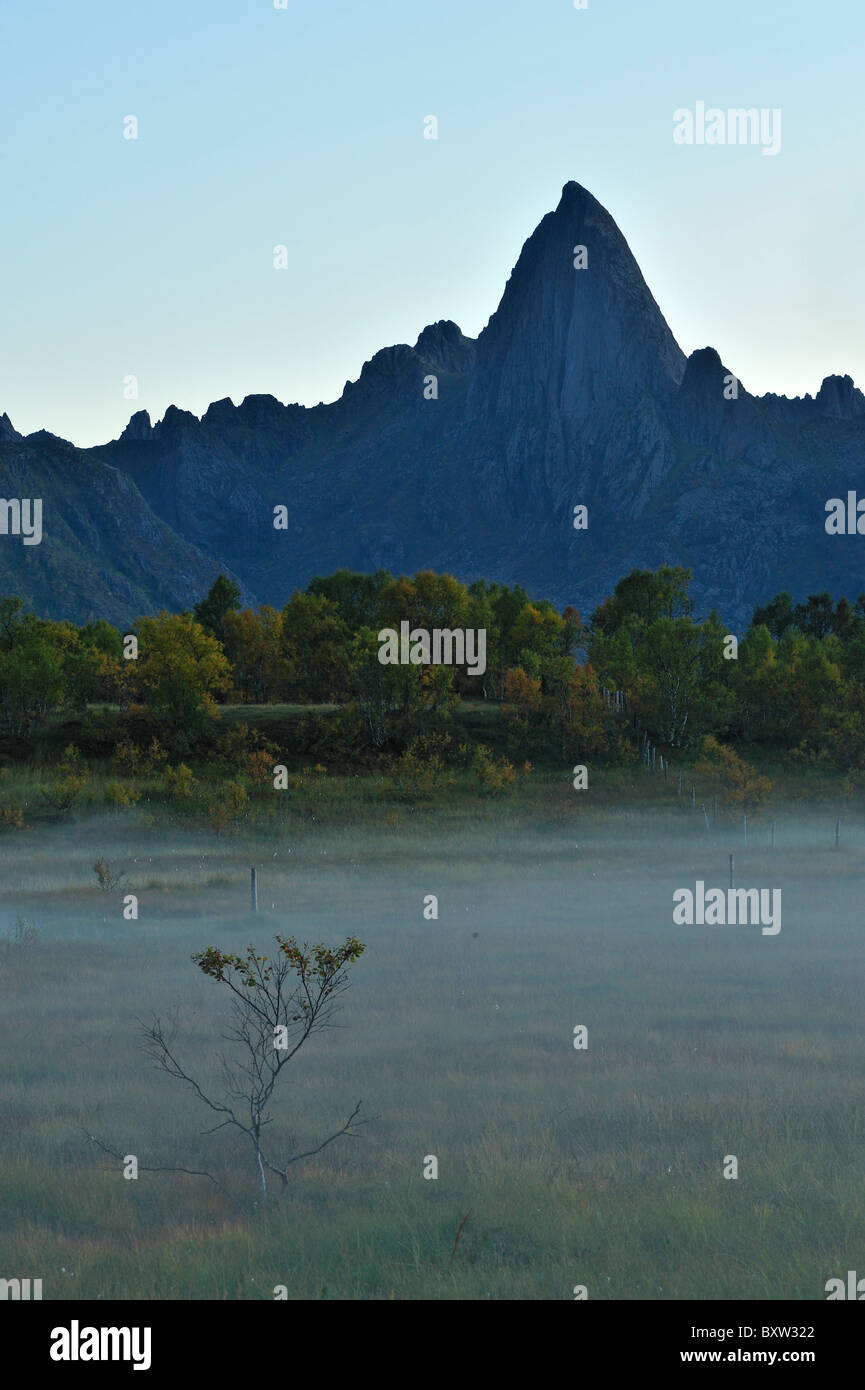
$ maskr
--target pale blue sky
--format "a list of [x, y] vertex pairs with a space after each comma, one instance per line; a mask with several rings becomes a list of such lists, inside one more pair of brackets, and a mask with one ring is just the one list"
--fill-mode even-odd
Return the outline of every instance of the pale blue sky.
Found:
[[[583, 12], [569, 0], [292, 0], [280, 11], [268, 0], [39, 0], [4, 0], [0, 17], [0, 304], [0, 407], [24, 433], [43, 427], [85, 445], [116, 437], [135, 408], [160, 417], [170, 402], [200, 414], [211, 400], [260, 392], [307, 404], [334, 399], [375, 350], [394, 342], [413, 342], [427, 322], [450, 317], [474, 337], [494, 311], [521, 246], [570, 178], [583, 184], [613, 213], [684, 351], [712, 344], [750, 390], [813, 394], [824, 375], [839, 371], [865, 383], [863, 161], [865, 20], [861, 4], [806, 0], [591, 0]], [[782, 147], [776, 158], [751, 147], [676, 146], [672, 112], [700, 100], [709, 106], [782, 108]], [[272, 247], [289, 247], [289, 269], [273, 270]], [[122, 139], [123, 117], [139, 118], [139, 140]], [[423, 139], [423, 118], [438, 117], [439, 140]], [[122, 396], [127, 374], [139, 378], [139, 401]]]

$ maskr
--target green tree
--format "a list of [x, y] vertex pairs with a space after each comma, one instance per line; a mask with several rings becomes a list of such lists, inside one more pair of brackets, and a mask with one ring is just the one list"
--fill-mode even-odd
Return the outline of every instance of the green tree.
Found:
[[861, 624], [857, 619], [852, 605], [843, 595], [837, 603], [833, 620], [832, 631], [843, 641], [848, 641], [855, 635]]
[[14, 645], [23, 620], [23, 600], [16, 596], [9, 596], [0, 599], [0, 650], [10, 650]]
[[754, 610], [751, 624], [752, 628], [764, 626], [775, 640], [779, 640], [786, 630], [794, 624], [793, 600], [789, 592], [783, 591], [778, 594], [767, 604]]
[[76, 630], [70, 623], [67, 640], [63, 643], [63, 664], [68, 702], [83, 710], [89, 703], [113, 701], [117, 698], [123, 677], [122, 638], [118, 630], [105, 620], [99, 620]]
[[230, 666], [217, 639], [209, 633], [188, 613], [172, 614], [163, 611], [157, 616], [140, 619], [138, 623], [139, 653], [134, 672], [137, 689], [155, 720], [164, 730], [164, 736], [177, 747], [190, 747], [218, 715], [215, 699], [230, 686]]
[[351, 643], [348, 662], [347, 689], [349, 697], [361, 714], [368, 738], [373, 747], [380, 748], [394, 741], [408, 742], [416, 736], [438, 732], [451, 716], [459, 701], [454, 689], [453, 667], [392, 664], [382, 664], [379, 660], [380, 647], [377, 632], [363, 627]]
[[778, 692], [780, 679], [777, 658], [777, 646], [767, 625], [762, 623], [753, 625], [739, 645], [738, 656], [733, 673], [733, 689], [735, 697], [734, 732], [752, 742], [770, 742], [778, 736]]
[[803, 633], [794, 627], [786, 632], [779, 643], [778, 662], [782, 680], [779, 693], [787, 730], [797, 741], [819, 739], [827, 712], [843, 703], [844, 694], [841, 673], [842, 645], [836, 637], [830, 636], [822, 640]]
[[205, 598], [194, 607], [193, 615], [207, 633], [222, 642], [224, 634], [224, 620], [227, 614], [240, 608], [241, 592], [240, 587], [225, 574], [218, 575]]
[[591, 623], [593, 632], [609, 636], [623, 627], [632, 632], [639, 627], [645, 627], [661, 619], [672, 621], [693, 614], [693, 602], [688, 595], [692, 572], [682, 567], [661, 566], [657, 571], [634, 570], [617, 583], [612, 597], [607, 599], [593, 613]]
[[269, 703], [284, 697], [287, 687], [287, 670], [283, 647], [283, 615], [269, 605], [263, 605], [257, 613], [250, 608], [227, 612], [223, 620], [223, 648], [233, 670], [234, 687], [242, 702]]
[[806, 604], [797, 604], [793, 611], [793, 622], [804, 634], [821, 639], [835, 630], [835, 616], [832, 598], [828, 591], [819, 594], [809, 595]]
[[355, 633], [363, 626], [380, 626], [382, 593], [393, 580], [391, 573], [381, 568], [371, 575], [341, 569], [326, 577], [315, 576], [307, 586], [307, 594], [328, 599], [334, 605], [351, 632]]
[[382, 588], [380, 612], [381, 626], [397, 627], [405, 619], [414, 628], [434, 629], [453, 629], [467, 626], [470, 609], [470, 597], [466, 586], [449, 574], [438, 574], [426, 569], [415, 575], [413, 579], [401, 575]]
[[723, 663], [723, 625], [714, 617], [703, 624], [695, 624], [687, 617], [658, 619], [641, 630], [635, 646], [635, 656], [639, 673], [636, 684], [636, 702], [643, 721], [654, 738], [672, 748], [683, 748], [703, 734], [714, 731], [724, 716]]
[[19, 609], [10, 605], [5, 614], [6, 624], [3, 641], [9, 644], [0, 646], [0, 727], [14, 737], [29, 737], [37, 723], [63, 704], [65, 697], [64, 656], [57, 630], [31, 615], [18, 620]]
[[286, 692], [289, 699], [301, 701], [328, 701], [339, 698], [345, 686], [350, 638], [349, 630], [335, 603], [323, 595], [315, 595], [296, 591], [281, 612], [281, 638], [285, 669]]

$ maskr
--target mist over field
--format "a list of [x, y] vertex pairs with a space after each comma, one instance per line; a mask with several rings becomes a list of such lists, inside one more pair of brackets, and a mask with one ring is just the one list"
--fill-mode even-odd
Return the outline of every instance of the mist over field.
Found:
[[[865, 471], [864, 200], [849, 193], [862, 136], [864, 7], [736, 0], [724, 7], [583, 0], [317, 6], [286, 0], [40, 6], [0, 4], [3, 318], [0, 328], [0, 1305], [13, 1302], [15, 1365], [113, 1364], [215, 1384], [310, 1379], [367, 1349], [345, 1326], [348, 1303], [571, 1302], [580, 1374], [596, 1342], [601, 1366], [634, 1379], [687, 1363], [819, 1364], [824, 1383], [862, 1353], [828, 1301], [865, 1301]], [[324, 1333], [280, 1304], [341, 1303]]]
[[[609, 774], [612, 791], [578, 793], [560, 776], [540, 795], [475, 811], [433, 802], [370, 808], [353, 819], [320, 813], [231, 836], [155, 824], [138, 811], [86, 815], [3, 838], [0, 895], [1, 1238], [6, 1269], [43, 1280], [43, 1298], [268, 1299], [284, 1284], [289, 1299], [571, 1299], [580, 1284], [592, 1299], [823, 1299], [825, 1281], [857, 1266], [865, 1227], [861, 1180], [863, 1036], [862, 871], [865, 819], [861, 806], [784, 801], [751, 821], [747, 848], [733, 819], [712, 827], [647, 773]], [[273, 1106], [271, 1146], [303, 1152], [340, 1128], [359, 1099], [367, 1125], [292, 1168], [286, 1190], [258, 1194], [249, 1148], [225, 1131], [204, 1135], [216, 1118], [142, 1055], [138, 1022], [180, 1006], [175, 1050], [216, 1092], [229, 997], [189, 959], [203, 948], [270, 950], [275, 933], [334, 945], [353, 935], [366, 944], [333, 1027], [309, 1039]], [[782, 931], [769, 937], [756, 925], [673, 925], [674, 891], [727, 886], [732, 849], [737, 886], [782, 890]], [[101, 857], [123, 878], [116, 890], [100, 892], [92, 866]], [[88, 1135], [142, 1167], [135, 1182]], [[143, 1170], [164, 1165], [208, 1171], [221, 1185], [199, 1176]], [[250, 913], [249, 866], [258, 869], [259, 912]], [[138, 896], [139, 920], [123, 920], [123, 898]], [[438, 920], [424, 918], [424, 898], [438, 896]], [[738, 1158], [738, 1178], [723, 1178], [727, 1156]], [[438, 1158], [438, 1178], [423, 1178], [428, 1157]], [[576, 1026], [587, 1028], [587, 1047], [574, 1048]]]

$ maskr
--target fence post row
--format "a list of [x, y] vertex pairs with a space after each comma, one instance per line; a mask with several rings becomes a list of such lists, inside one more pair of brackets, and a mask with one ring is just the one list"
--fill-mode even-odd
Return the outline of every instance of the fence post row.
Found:
[[[639, 732], [642, 748], [642, 759], [644, 767], [660, 770], [667, 782], [671, 766], [670, 758], [658, 753], [657, 747], [650, 743], [647, 730], [641, 727], [636, 712], [633, 716], [633, 727]], [[624, 695], [618, 691], [612, 695], [605, 690], [604, 695], [614, 702], [617, 711], [625, 712], [626, 706]], [[834, 846], [840, 848], [841, 828], [841, 817], [835, 818]], [[743, 810], [742, 819], [743, 843], [748, 846], [748, 822], [747, 811]], [[717, 826], [718, 820], [718, 795], [714, 794], [712, 800], [712, 825]], [[776, 849], [776, 821], [770, 822], [770, 848]], [[706, 803], [701, 803], [700, 808], [703, 814], [705, 830], [709, 831], [710, 827]], [[683, 774], [680, 768], [677, 773], [677, 796], [682, 797], [683, 781]], [[691, 783], [691, 808], [696, 809], [696, 786]], [[730, 853], [730, 885], [733, 886], [734, 856]]]

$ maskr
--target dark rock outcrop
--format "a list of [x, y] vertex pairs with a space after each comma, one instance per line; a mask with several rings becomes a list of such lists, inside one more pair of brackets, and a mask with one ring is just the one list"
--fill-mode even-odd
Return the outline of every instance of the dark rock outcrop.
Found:
[[[698, 612], [716, 605], [730, 623], [745, 623], [754, 605], [784, 587], [799, 597], [818, 587], [857, 596], [862, 586], [858, 546], [824, 534], [825, 501], [852, 488], [865, 494], [865, 397], [847, 376], [828, 376], [815, 397], [752, 396], [711, 347], [683, 355], [614, 220], [584, 188], [568, 182], [556, 210], [546, 215], [522, 248], [499, 305], [476, 342], [447, 319], [426, 326], [413, 346], [401, 343], [377, 352], [335, 402], [309, 409], [262, 395], [214, 402], [200, 419], [172, 405], [155, 426], [144, 409], [135, 413], [118, 441], [84, 451], [41, 431], [25, 440], [0, 416], [0, 493], [45, 498], [45, 540], [36, 548], [0, 537], [0, 582], [4, 591], [21, 591], [43, 612], [81, 618], [101, 611], [110, 617], [194, 603], [220, 567], [235, 573], [248, 599], [279, 604], [313, 575], [344, 567], [413, 571], [424, 566], [514, 583], [587, 613], [631, 567], [675, 563], [693, 567]], [[575, 505], [589, 507], [589, 530], [573, 530]], [[277, 504], [288, 508], [288, 531], [272, 527]]]

